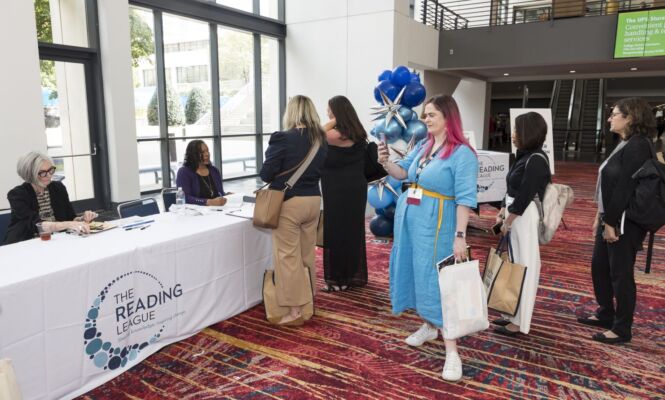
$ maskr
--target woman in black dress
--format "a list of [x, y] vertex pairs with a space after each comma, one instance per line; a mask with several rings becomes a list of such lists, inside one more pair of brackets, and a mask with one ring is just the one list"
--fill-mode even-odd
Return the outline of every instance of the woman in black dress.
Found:
[[350, 101], [345, 96], [335, 96], [328, 101], [328, 114], [330, 121], [325, 126], [329, 147], [321, 178], [324, 209], [324, 247], [323, 252], [324, 278], [327, 285], [324, 291], [342, 291], [352, 287], [361, 287], [367, 284], [367, 268], [365, 242], [365, 212], [367, 197], [367, 182], [366, 171], [371, 171], [376, 167], [377, 151], [376, 143], [367, 143], [367, 135]]

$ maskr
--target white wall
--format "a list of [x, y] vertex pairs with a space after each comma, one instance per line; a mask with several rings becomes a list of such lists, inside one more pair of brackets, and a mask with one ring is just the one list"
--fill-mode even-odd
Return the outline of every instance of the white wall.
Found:
[[127, 0], [98, 1], [99, 17], [99, 29], [104, 95], [111, 190], [111, 200], [116, 203], [135, 199], [140, 196], [134, 103], [129, 24], [129, 9]]
[[302, 93], [312, 98], [322, 119], [327, 120], [326, 112], [327, 100], [334, 95], [346, 95], [353, 104], [367, 130], [373, 126], [370, 108], [377, 105], [373, 95], [378, 76], [384, 69], [391, 69], [398, 65], [404, 65], [414, 68], [436, 68], [438, 60], [438, 32], [411, 20], [408, 16], [408, 0], [354, 0], [340, 1], [318, 0], [287, 0], [286, 7], [287, 37], [286, 42], [287, 97]]
[[464, 131], [473, 131], [476, 145], [478, 149], [486, 149], [488, 144], [488, 121], [490, 102], [490, 88], [487, 82], [470, 78], [461, 78], [434, 71], [426, 71], [424, 78], [424, 84], [429, 95], [440, 94], [451, 94], [458, 104], [460, 111]]
[[0, 64], [0, 87], [3, 93], [0, 97], [0, 120], [2, 124], [0, 131], [0, 183], [0, 209], [10, 207], [5, 195], [11, 188], [22, 182], [16, 173], [16, 163], [19, 156], [31, 150], [46, 152], [46, 138], [41, 96], [40, 73], [33, 2], [22, 0], [4, 0], [0, 14], [0, 46], [7, 56]]

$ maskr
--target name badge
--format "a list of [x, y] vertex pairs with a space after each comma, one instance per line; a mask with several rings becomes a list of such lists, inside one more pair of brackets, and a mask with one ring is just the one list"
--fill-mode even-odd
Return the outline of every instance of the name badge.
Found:
[[418, 188], [409, 188], [407, 191], [407, 204], [414, 205], [419, 205], [421, 201], [423, 193], [422, 189]]

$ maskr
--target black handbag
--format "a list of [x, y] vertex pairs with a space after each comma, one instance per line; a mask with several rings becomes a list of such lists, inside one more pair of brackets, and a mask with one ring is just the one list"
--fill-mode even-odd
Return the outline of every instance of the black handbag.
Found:
[[626, 211], [626, 218], [632, 221], [642, 228], [650, 232], [655, 232], [665, 225], [665, 165], [661, 164], [657, 159], [655, 151], [650, 140], [646, 139], [649, 142], [652, 158], [648, 160], [632, 175], [632, 179], [636, 181], [636, 186]]

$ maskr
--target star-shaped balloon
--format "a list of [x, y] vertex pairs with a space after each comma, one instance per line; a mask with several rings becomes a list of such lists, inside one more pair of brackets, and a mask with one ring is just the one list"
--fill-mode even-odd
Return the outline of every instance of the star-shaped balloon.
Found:
[[394, 189], [387, 181], [387, 177], [385, 177], [381, 179], [374, 182], [373, 185], [375, 185], [377, 189], [377, 193], [379, 200], [381, 200], [383, 196], [383, 191], [384, 189], [390, 192], [398, 199], [399, 195]]
[[385, 118], [385, 126], [387, 127], [391, 120], [395, 118], [402, 127], [406, 129], [406, 124], [404, 120], [398, 111], [401, 106], [400, 104], [402, 96], [404, 92], [404, 88], [402, 88], [395, 100], [391, 101], [387, 95], [380, 89], [379, 90], [380, 95], [383, 100], [384, 105], [372, 107], [373, 110], [377, 110], [371, 115], [378, 115], [374, 120]]

